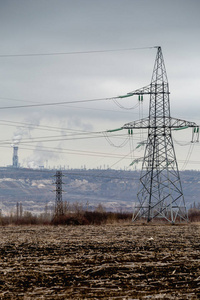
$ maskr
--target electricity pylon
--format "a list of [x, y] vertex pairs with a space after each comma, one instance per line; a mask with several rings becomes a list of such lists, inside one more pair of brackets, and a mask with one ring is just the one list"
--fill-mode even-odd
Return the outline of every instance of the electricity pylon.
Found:
[[55, 182], [56, 186], [56, 192], [55, 209], [55, 217], [59, 217], [63, 215], [63, 209], [62, 192], [63, 192], [62, 187], [63, 182], [62, 181], [62, 171], [56, 171], [56, 176], [55, 174], [56, 180]]
[[172, 130], [177, 130], [192, 127], [194, 128], [193, 135], [193, 140], [197, 136], [195, 141], [199, 140], [199, 127], [193, 122], [177, 119], [170, 116], [169, 86], [164, 62], [161, 47], [157, 47], [157, 53], [151, 81], [150, 85], [134, 91], [126, 95], [139, 95], [141, 100], [145, 94], [150, 95], [149, 117], [125, 124], [122, 128], [131, 130], [134, 129], [148, 129], [148, 134], [141, 172], [139, 190], [137, 195], [139, 204], [133, 217], [133, 221], [139, 218], [145, 218], [148, 222], [157, 217], [163, 218], [172, 223], [179, 221], [188, 221], [187, 211], [183, 194], [181, 183], [172, 137]]

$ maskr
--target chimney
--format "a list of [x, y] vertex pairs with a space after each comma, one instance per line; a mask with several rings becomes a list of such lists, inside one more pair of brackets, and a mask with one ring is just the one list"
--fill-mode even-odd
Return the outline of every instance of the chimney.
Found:
[[14, 146], [13, 149], [13, 167], [17, 168], [19, 166], [18, 163], [18, 146]]

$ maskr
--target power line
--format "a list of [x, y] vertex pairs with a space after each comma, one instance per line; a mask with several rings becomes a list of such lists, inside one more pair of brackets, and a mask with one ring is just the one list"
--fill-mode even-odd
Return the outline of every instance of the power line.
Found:
[[43, 125], [38, 125], [33, 123], [19, 122], [10, 121], [4, 120], [0, 120], [0, 124], [3, 122], [2, 126], [3, 125], [15, 127], [18, 126], [18, 128], [23, 128], [30, 129], [35, 130], [33, 129], [40, 130], [49, 131], [53, 131], [57, 132], [64, 131], [77, 134], [88, 134], [92, 133], [96, 134], [97, 133], [102, 133], [100, 132], [93, 132], [82, 130], [67, 128]]
[[58, 102], [46, 103], [32, 104], [26, 105], [10, 106], [0, 107], [0, 110], [9, 109], [27, 108], [31, 107], [35, 107], [52, 106], [68, 104], [82, 103], [91, 102], [99, 101], [112, 100], [117, 98], [119, 97], [112, 97], [110, 98], [104, 98], [88, 99], [82, 100], [68, 101]]
[[[62, 154], [83, 155], [81, 156], [92, 156], [108, 158], [124, 158], [124, 155], [122, 154], [116, 154], [100, 152], [91, 151], [81, 150], [77, 150], [69, 149], [54, 147], [46, 147], [44, 146], [37, 148], [30, 146], [26, 147], [28, 146], [20, 146], [20, 149], [26, 150], [33, 151], [33, 150], [41, 152], [50, 152]], [[7, 146], [0, 145], [1, 148], [9, 148], [11, 147]], [[127, 158], [128, 160], [128, 157]]]
[[34, 103], [41, 103], [37, 101], [31, 101], [22, 99], [6, 97], [0, 97], [0, 99], [5, 100], [19, 102], [26, 102], [31, 103], [29, 102]]
[[[72, 108], [75, 109], [93, 110], [96, 111], [102, 111], [114, 113], [133, 114], [131, 115], [135, 114], [135, 113], [127, 111], [121, 111], [112, 109], [106, 109], [90, 107], [76, 106], [71, 105], [63, 104], [63, 106], [67, 106]], [[24, 102], [36, 104], [40, 104], [40, 102], [38, 101], [32, 101], [21, 99], [10, 98], [0, 97], [0, 99], [5, 100], [20, 102]], [[133, 108], [128, 108], [125, 110], [129, 110]], [[137, 103], [134, 107], [135, 108], [137, 107]], [[115, 101], [116, 98], [113, 98], [114, 101]], [[112, 99], [112, 98], [110, 99], [111, 101]], [[121, 108], [119, 105], [118, 106]], [[62, 105], [61, 103], [60, 105]]]
[[[124, 98], [121, 96], [116, 96], [112, 97], [98, 98], [91, 99], [87, 99], [71, 101], [54, 102], [46, 103], [39, 103], [23, 105], [8, 106], [0, 107], [0, 110], [9, 109], [23, 108], [36, 107], [51, 106], [64, 105], [80, 103], [94, 102], [99, 101], [108, 101], [117, 99], [121, 98], [119, 99]], [[128, 97], [132, 97], [131, 93], [126, 95], [128, 95]], [[138, 106], [137, 103], [136, 106], [133, 107], [135, 108]], [[133, 108], [128, 108], [131, 109]]]
[[88, 54], [102, 53], [111, 52], [121, 52], [128, 51], [141, 50], [157, 48], [157, 46], [146, 47], [130, 48], [115, 49], [99, 50], [80, 51], [61, 52], [42, 53], [33, 53], [15, 54], [1, 54], [0, 56], [1, 58], [8, 57], [25, 57], [44, 56], [54, 56], [65, 55], [69, 55]]
[[[55, 141], [62, 140], [73, 140], [96, 138], [100, 137], [104, 137], [105, 139], [105, 133], [106, 135], [107, 131], [100, 131], [94, 132], [90, 131], [78, 130], [66, 128], [54, 127], [53, 126], [37, 125], [33, 124], [24, 122], [16, 122], [12, 121], [0, 120], [0, 124], [1, 124], [1, 122], [9, 123], [4, 125], [8, 126], [12, 126], [16, 127], [17, 124], [21, 128], [23, 128], [35, 130], [42, 130], [50, 132], [53, 131], [57, 132], [64, 131], [69, 132], [66, 134], [62, 134], [58, 136], [42, 136], [25, 138], [21, 138], [20, 140], [20, 144], [28, 143], [43, 142]], [[109, 134], [109, 139], [110, 137], [115, 138], [123, 138], [126, 136], [126, 132], [125, 134]], [[14, 142], [15, 138], [11, 139], [13, 140], [2, 140], [1, 139], [0, 144], [11, 144]], [[136, 132], [134, 132], [134, 140], [139, 140], [137, 136], [141, 133]], [[186, 145], [190, 145], [189, 141]], [[196, 146], [200, 146], [197, 143]], [[182, 143], [184, 143], [183, 140]], [[177, 141], [176, 142], [179, 144]]]
[[[77, 133], [78, 137], [74, 137], [74, 134], [68, 135], [61, 135], [60, 137], [54, 136], [47, 136], [31, 138], [24, 139], [20, 139], [20, 140], [18, 143], [22, 144], [44, 142], [53, 142], [58, 141], [81, 140], [90, 139], [101, 138], [105, 138], [103, 134], [103, 132], [94, 132], [95, 135], [90, 134], [90, 136], [78, 136], [81, 135], [85, 135], [83, 134], [78, 134]], [[11, 142], [11, 140], [4, 140], [0, 142], [0, 144], [13, 144], [14, 142], [14, 138]], [[126, 136], [123, 134], [119, 135], [114, 135], [111, 137], [116, 138], [120, 138]], [[101, 134], [103, 135], [100, 135]], [[17, 142], [16, 143], [17, 145]]]
[[[41, 152], [50, 152], [62, 154], [80, 155], [87, 156], [92, 156], [108, 158], [112, 158], [127, 159], [129, 160], [131, 158], [127, 156], [131, 154], [129, 153], [126, 155], [120, 154], [116, 154], [100, 152], [91, 151], [79, 150], [70, 149], [50, 147], [43, 146], [39, 148], [37, 146], [37, 148], [29, 146], [20, 146], [20, 149], [31, 151], [35, 150]], [[191, 161], [190, 159], [190, 164], [200, 164], [200, 161], [195, 160]], [[10, 146], [2, 145], [0, 145], [0, 148], [3, 148], [10, 149]], [[176, 160], [180, 163], [185, 163], [185, 160], [178, 159]], [[140, 158], [139, 156], [135, 156], [135, 159]], [[114, 165], [118, 163], [119, 161], [118, 162], [114, 164]]]

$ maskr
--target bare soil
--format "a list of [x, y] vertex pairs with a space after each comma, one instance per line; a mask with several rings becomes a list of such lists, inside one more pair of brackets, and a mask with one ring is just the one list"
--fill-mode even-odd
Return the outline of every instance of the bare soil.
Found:
[[81, 226], [28, 226], [0, 227], [0, 299], [200, 299], [200, 224], [194, 224], [174, 226], [170, 225], [130, 225]]

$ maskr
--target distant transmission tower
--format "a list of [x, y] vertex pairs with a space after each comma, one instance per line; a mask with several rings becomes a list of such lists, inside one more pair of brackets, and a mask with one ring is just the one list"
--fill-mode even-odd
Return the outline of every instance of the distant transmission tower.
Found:
[[59, 217], [63, 215], [64, 211], [63, 213], [63, 209], [62, 192], [63, 192], [62, 188], [62, 184], [63, 184], [62, 180], [63, 174], [62, 176], [62, 171], [57, 171], [55, 176], [56, 178], [55, 185], [56, 183], [56, 192], [55, 209], [55, 217]]
[[139, 218], [145, 218], [148, 222], [157, 217], [159, 217], [173, 223], [177, 221], [187, 221], [188, 219], [178, 168], [172, 137], [172, 129], [176, 130], [193, 127], [193, 142], [199, 142], [199, 127], [193, 122], [177, 119], [170, 116], [169, 86], [162, 53], [161, 47], [157, 47], [157, 53], [152, 78], [150, 85], [134, 91], [128, 94], [135, 95], [139, 95], [140, 99], [146, 94], [150, 95], [149, 116], [140, 120], [125, 124], [122, 128], [131, 130], [134, 129], [148, 129], [148, 134], [142, 166], [139, 191], [137, 195], [139, 204], [133, 216], [133, 221]]

